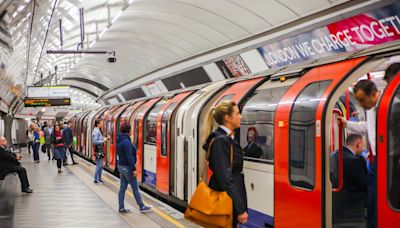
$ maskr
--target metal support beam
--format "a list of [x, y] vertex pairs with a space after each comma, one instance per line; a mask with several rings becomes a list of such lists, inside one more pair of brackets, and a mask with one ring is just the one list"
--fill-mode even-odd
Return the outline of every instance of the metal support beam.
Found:
[[108, 51], [100, 50], [47, 50], [46, 53], [49, 54], [104, 54], [108, 53]]

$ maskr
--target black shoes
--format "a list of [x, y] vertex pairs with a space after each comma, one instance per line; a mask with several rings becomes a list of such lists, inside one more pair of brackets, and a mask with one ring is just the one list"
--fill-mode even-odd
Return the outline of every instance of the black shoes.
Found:
[[29, 188], [22, 189], [22, 192], [27, 193], [33, 193], [33, 190], [32, 189], [28, 187]]

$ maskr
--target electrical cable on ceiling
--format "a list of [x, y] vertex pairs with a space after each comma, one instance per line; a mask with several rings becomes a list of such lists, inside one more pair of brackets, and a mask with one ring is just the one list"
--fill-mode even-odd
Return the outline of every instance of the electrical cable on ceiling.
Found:
[[51, 24], [58, 0], [55, 0], [54, 3], [50, 18], [48, 24], [46, 32], [43, 43], [40, 53], [38, 63], [35, 71], [34, 78], [32, 83], [34, 83], [37, 76], [38, 71], [40, 63], [43, 53], [44, 46], [45, 46], [49, 31]]

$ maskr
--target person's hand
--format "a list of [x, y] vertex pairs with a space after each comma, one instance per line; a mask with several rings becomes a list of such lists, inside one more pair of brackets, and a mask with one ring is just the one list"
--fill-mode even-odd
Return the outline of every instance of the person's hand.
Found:
[[22, 156], [21, 154], [17, 154], [16, 157], [17, 160], [21, 160]]
[[136, 177], [137, 176], [137, 172], [135, 171], [133, 171], [133, 177]]
[[338, 122], [342, 124], [343, 128], [347, 128], [347, 122], [346, 118], [342, 117], [339, 117], [337, 118]]
[[60, 140], [62, 139], [62, 137], [58, 137], [55, 139]]
[[237, 219], [239, 223], [243, 224], [248, 222], [248, 213], [246, 212], [243, 213], [237, 216]]

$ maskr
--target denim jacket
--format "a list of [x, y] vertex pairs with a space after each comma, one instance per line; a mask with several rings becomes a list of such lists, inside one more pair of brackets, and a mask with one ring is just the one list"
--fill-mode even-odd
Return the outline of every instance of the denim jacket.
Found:
[[104, 138], [99, 128], [97, 127], [95, 127], [92, 133], [93, 144], [96, 145], [103, 144], [104, 142]]

